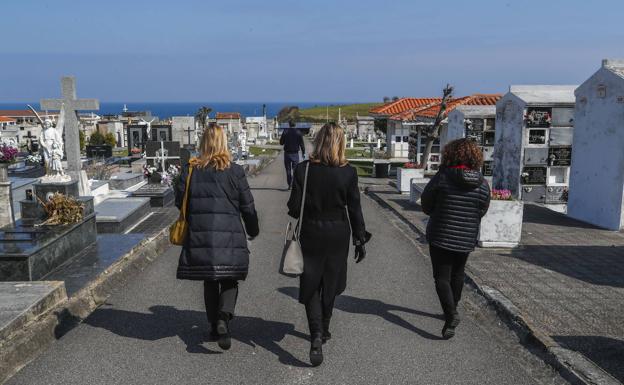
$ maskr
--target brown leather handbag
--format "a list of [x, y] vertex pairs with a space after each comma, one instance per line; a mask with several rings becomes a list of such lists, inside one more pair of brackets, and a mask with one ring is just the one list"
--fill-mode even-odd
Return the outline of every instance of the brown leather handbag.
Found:
[[169, 236], [170, 242], [175, 245], [184, 245], [185, 240], [187, 236], [188, 230], [188, 224], [186, 216], [187, 215], [188, 199], [190, 187], [190, 184], [193, 168], [192, 166], [189, 166], [189, 173], [186, 180], [186, 186], [184, 196], [180, 213], [178, 220], [170, 226], [170, 232]]

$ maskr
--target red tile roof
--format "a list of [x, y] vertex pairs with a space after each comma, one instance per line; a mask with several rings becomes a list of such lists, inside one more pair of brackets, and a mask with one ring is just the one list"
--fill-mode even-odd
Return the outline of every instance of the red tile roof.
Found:
[[393, 115], [401, 113], [406, 111], [435, 103], [441, 102], [441, 98], [402, 98], [398, 100], [374, 108], [369, 111], [371, 114], [382, 115]]
[[[33, 111], [29, 110], [0, 110], [0, 116], [13, 117], [34, 117]], [[44, 112], [38, 111], [38, 115], [43, 116], [47, 114]], [[59, 114], [58, 112], [54, 112], [52, 113], [48, 113], [48, 115], [55, 115], [55, 116]]]
[[222, 112], [224, 113], [218, 112], [216, 115], [216, 119], [240, 119], [241, 117], [240, 113], [236, 112]]
[[[457, 107], [463, 105], [495, 105], [496, 103], [502, 96], [501, 94], [474, 94], [474, 95], [452, 99], [447, 103], [447, 107], [444, 114], [446, 116]], [[440, 110], [440, 102], [439, 102], [432, 105], [406, 111], [400, 114], [396, 114], [389, 118], [392, 120], [409, 121], [418, 118], [435, 118]]]
[[10, 118], [9, 118], [5, 116], [0, 116], [0, 122], [14, 122], [17, 120]]

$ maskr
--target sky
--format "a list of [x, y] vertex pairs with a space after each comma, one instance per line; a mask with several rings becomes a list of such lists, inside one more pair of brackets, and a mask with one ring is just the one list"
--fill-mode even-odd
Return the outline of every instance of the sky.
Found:
[[446, 83], [453, 84], [457, 96], [475, 93], [505, 93], [510, 84], [580, 84], [599, 68], [602, 58], [624, 58], [624, 30], [620, 27], [624, 12], [624, 1], [526, 0], [419, 1], [415, 0], [263, 0], [259, 1], [159, 0], [117, 0], [95, 1], [61, 0], [1, 0], [0, 32], [0, 102], [34, 101], [60, 95], [60, 76], [76, 75], [78, 96], [118, 102], [174, 102], [178, 101], [249, 102], [376, 102], [387, 96], [438, 96]]

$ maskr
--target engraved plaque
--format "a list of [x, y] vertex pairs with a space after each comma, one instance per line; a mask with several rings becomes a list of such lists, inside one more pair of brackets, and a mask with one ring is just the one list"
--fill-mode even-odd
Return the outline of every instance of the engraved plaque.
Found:
[[493, 131], [487, 131], [483, 133], [483, 145], [486, 146], [494, 146], [495, 144], [495, 132]]
[[529, 144], [546, 144], [546, 130], [542, 129], [533, 129], [529, 130]]
[[522, 172], [521, 177], [522, 184], [529, 185], [546, 185], [547, 168], [538, 166], [527, 166], [529, 167], [524, 167]]
[[493, 176], [493, 161], [485, 161], [484, 163], [482, 172], [484, 176]]
[[546, 186], [523, 186], [521, 189], [521, 200], [524, 201], [540, 203], [545, 203], [546, 199]]
[[571, 157], [572, 151], [571, 146], [562, 146], [560, 147], [550, 147], [548, 151], [548, 161], [549, 165], [554, 166], [571, 166]]
[[551, 121], [551, 108], [537, 107], [527, 108], [526, 121], [526, 126], [529, 127], [545, 128], [550, 127]]
[[549, 144], [552, 146], [571, 146], [573, 139], [573, 128], [552, 128], [550, 131], [550, 139]]
[[547, 148], [525, 148], [524, 165], [546, 165], [548, 160], [549, 153]]
[[552, 108], [552, 127], [569, 127], [573, 126], [574, 116], [574, 108]]

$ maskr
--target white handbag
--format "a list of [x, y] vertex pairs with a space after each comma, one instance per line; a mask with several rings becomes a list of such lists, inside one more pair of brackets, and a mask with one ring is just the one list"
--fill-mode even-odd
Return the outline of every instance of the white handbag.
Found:
[[306, 165], [303, 190], [301, 201], [301, 206], [297, 223], [293, 230], [292, 222], [289, 222], [286, 227], [285, 240], [279, 273], [291, 277], [297, 277], [303, 273], [304, 265], [303, 255], [299, 239], [302, 223], [305, 201], [306, 196], [309, 162]]

